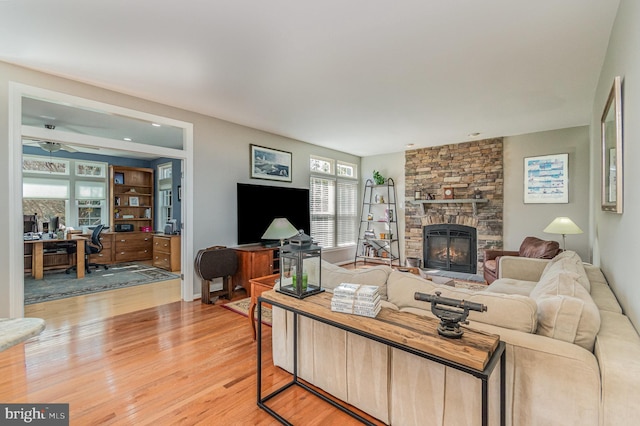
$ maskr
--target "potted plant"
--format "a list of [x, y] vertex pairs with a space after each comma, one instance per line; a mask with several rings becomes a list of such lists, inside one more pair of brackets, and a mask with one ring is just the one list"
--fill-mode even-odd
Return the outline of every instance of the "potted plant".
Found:
[[374, 182], [375, 184], [380, 185], [385, 183], [385, 178], [376, 170], [374, 170], [373, 175]]

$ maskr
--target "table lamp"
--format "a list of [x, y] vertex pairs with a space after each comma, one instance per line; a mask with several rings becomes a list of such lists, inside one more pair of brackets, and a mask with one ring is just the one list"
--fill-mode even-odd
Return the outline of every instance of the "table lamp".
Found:
[[566, 243], [565, 238], [567, 234], [580, 234], [584, 232], [569, 218], [567, 217], [557, 217], [542, 231], [546, 233], [557, 234], [561, 234], [563, 239], [563, 251], [567, 250], [566, 249]]
[[269, 226], [263, 235], [261, 239], [272, 240], [280, 240], [280, 246], [284, 246], [284, 240], [298, 234], [298, 230], [285, 218], [275, 218]]

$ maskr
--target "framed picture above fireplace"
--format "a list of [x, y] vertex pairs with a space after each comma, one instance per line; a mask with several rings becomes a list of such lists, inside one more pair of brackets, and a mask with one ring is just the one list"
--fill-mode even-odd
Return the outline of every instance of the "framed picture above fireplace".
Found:
[[524, 203], [569, 203], [569, 189], [568, 184], [569, 176], [568, 153], [524, 158]]

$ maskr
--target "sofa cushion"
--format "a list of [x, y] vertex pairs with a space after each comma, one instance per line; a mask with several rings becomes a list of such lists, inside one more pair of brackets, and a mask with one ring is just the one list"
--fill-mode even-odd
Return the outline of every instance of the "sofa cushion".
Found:
[[531, 292], [530, 296], [536, 301], [538, 308], [538, 325], [537, 334], [576, 344], [592, 352], [596, 336], [600, 327], [600, 316], [599, 311], [586, 289], [578, 282], [579, 274], [572, 272], [560, 272], [541, 280]]
[[387, 279], [392, 270], [389, 266], [381, 265], [364, 269], [348, 270], [324, 261], [322, 261], [322, 269], [321, 274], [322, 288], [331, 291], [342, 283], [346, 283], [361, 284], [379, 286], [379, 292], [381, 300], [387, 300]]
[[501, 278], [496, 280], [487, 287], [486, 291], [495, 293], [510, 294], [519, 294], [525, 296], [529, 296], [532, 289], [537, 285], [537, 281], [532, 281], [518, 280], [510, 278]]
[[529, 236], [524, 239], [520, 247], [519, 252], [519, 257], [538, 258], [551, 259], [559, 253], [559, 243], [555, 241], [547, 241], [534, 237]]
[[552, 279], [554, 275], [564, 272], [572, 272], [578, 274], [577, 281], [590, 293], [590, 282], [581, 259], [578, 254], [572, 251], [565, 251], [558, 255], [547, 264], [541, 276], [540, 281], [547, 279]]
[[470, 302], [481, 303], [487, 306], [487, 312], [470, 311], [469, 320], [480, 322], [529, 333], [535, 333], [537, 325], [536, 304], [531, 298], [520, 295], [511, 295], [463, 289], [437, 284], [414, 275], [406, 274], [394, 271], [389, 276], [387, 283], [388, 301], [396, 305], [401, 310], [405, 308], [413, 308], [420, 309], [426, 312], [430, 312], [430, 304], [413, 299], [415, 292], [433, 294], [439, 290], [442, 296], [457, 299], [463, 299]]

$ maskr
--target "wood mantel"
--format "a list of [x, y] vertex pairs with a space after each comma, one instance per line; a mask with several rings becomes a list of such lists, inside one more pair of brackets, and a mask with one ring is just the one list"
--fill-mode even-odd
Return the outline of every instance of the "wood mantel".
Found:
[[411, 200], [410, 203], [420, 205], [423, 215], [426, 215], [424, 204], [450, 204], [459, 203], [468, 204], [472, 204], [473, 210], [473, 216], [477, 215], [477, 204], [489, 203], [489, 199], [441, 199], [437, 200]]

